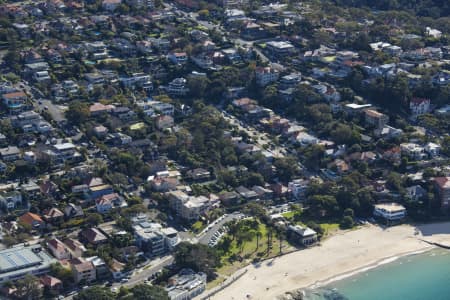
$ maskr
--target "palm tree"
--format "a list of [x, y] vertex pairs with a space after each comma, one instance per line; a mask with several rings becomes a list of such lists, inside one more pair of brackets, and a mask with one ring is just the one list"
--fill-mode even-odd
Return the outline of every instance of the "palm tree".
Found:
[[236, 240], [235, 239], [238, 233], [240, 228], [240, 224], [239, 223], [235, 221], [232, 221], [227, 224], [227, 225], [229, 229], [228, 233], [232, 236], [232, 240]]
[[273, 231], [271, 227], [268, 227], [267, 232], [267, 253], [268, 255], [270, 253], [270, 249], [272, 244], [272, 237]]
[[277, 231], [277, 235], [279, 240], [279, 252], [281, 255], [282, 251], [282, 243], [284, 236], [284, 231], [283, 233], [282, 229], [278, 229]]
[[258, 229], [255, 233], [257, 241], [257, 245], [256, 250], [257, 252], [259, 248], [259, 243], [260, 239], [262, 236], [262, 234], [260, 230]]

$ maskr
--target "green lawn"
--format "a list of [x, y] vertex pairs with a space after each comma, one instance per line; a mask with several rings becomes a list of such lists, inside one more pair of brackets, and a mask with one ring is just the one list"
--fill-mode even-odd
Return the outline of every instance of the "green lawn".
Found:
[[195, 233], [200, 233], [206, 226], [203, 222], [199, 220], [200, 221], [195, 222], [191, 227], [191, 230]]
[[[279, 250], [280, 242], [273, 232], [272, 245], [269, 251], [267, 251], [267, 225], [259, 223], [259, 230], [262, 234], [259, 240], [259, 246], [258, 248], [256, 235], [251, 241], [243, 243], [242, 252], [236, 241], [233, 241], [230, 248], [230, 251], [221, 258], [222, 266], [217, 271], [219, 275], [225, 276], [229, 276], [239, 269], [247, 265], [257, 258], [262, 259], [266, 259], [274, 257], [280, 254]], [[282, 240], [282, 251], [285, 252], [290, 251], [294, 249], [286, 240]], [[231, 260], [230, 260], [234, 255], [243, 259]], [[218, 279], [217, 284], [221, 283]]]
[[291, 211], [289, 212], [283, 213], [282, 216], [287, 219], [292, 219], [295, 213], [295, 211]]
[[324, 231], [324, 236], [325, 236], [334, 232], [338, 230], [339, 230], [339, 224], [337, 223], [322, 223], [318, 225], [320, 225]]

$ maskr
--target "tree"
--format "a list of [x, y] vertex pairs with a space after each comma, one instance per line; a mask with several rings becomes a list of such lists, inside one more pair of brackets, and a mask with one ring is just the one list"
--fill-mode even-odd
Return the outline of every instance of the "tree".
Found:
[[28, 274], [22, 279], [17, 281], [16, 284], [17, 291], [15, 296], [19, 299], [27, 299], [32, 300], [41, 298], [41, 290], [39, 284], [39, 279], [32, 275]]
[[403, 190], [403, 182], [402, 178], [400, 174], [395, 172], [390, 172], [390, 173], [387, 178], [386, 186], [391, 189], [396, 191], [400, 191]]
[[353, 131], [351, 127], [345, 124], [338, 124], [336, 128], [330, 133], [331, 135], [332, 140], [333, 140], [338, 144], [344, 144], [351, 145], [357, 143], [359, 140], [359, 136], [358, 132], [354, 131]]
[[248, 215], [253, 216], [260, 220], [264, 221], [267, 216], [267, 214], [265, 208], [260, 204], [254, 202], [250, 202], [243, 208], [242, 212]]
[[352, 217], [348, 216], [345, 216], [342, 220], [341, 225], [340, 223], [341, 228], [346, 229], [352, 228], [354, 226], [354, 222]]
[[93, 226], [95, 226], [103, 222], [103, 218], [100, 214], [96, 213], [91, 213], [87, 215], [86, 220], [87, 223]]
[[209, 84], [209, 81], [207, 77], [199, 76], [190, 76], [187, 82], [187, 87], [189, 88], [189, 92], [192, 97], [197, 98], [203, 98], [205, 95], [207, 88]]
[[256, 239], [256, 251], [258, 251], [259, 247], [259, 243], [262, 236], [262, 232], [258, 229], [258, 231], [257, 229], [255, 233]]
[[291, 180], [293, 176], [297, 174], [298, 170], [298, 165], [296, 160], [294, 157], [288, 156], [290, 157], [277, 158], [274, 163], [274, 165], [277, 169], [277, 173], [279, 177], [283, 182], [287, 182]]
[[307, 168], [315, 170], [317, 170], [321, 167], [322, 161], [325, 156], [325, 149], [323, 145], [319, 145], [315, 144], [316, 145], [310, 145], [305, 148], [303, 148], [303, 152], [302, 152], [304, 159], [304, 164]]
[[163, 288], [159, 286], [151, 286], [144, 284], [140, 284], [135, 286], [131, 289], [132, 296], [133, 294], [133, 299], [138, 300], [168, 300], [170, 299], [166, 290]]
[[207, 245], [199, 244], [191, 244], [187, 242], [183, 242], [176, 246], [174, 255], [176, 264], [181, 268], [190, 268], [197, 272], [201, 271], [207, 274], [208, 278], [214, 278], [215, 274], [215, 268], [220, 265], [220, 258], [218, 254], [216, 249], [208, 247]]
[[69, 108], [66, 112], [66, 117], [70, 123], [77, 125], [82, 124], [89, 118], [90, 114], [89, 107], [87, 103], [85, 103], [78, 101], [74, 101], [69, 104]]
[[107, 300], [116, 299], [115, 295], [111, 292], [109, 288], [97, 286], [94, 286], [87, 289], [81, 291], [81, 292], [74, 296], [74, 300]]
[[65, 268], [61, 266], [62, 265], [58, 262], [53, 264], [50, 267], [50, 274], [55, 277], [61, 280], [63, 284], [63, 286], [67, 287], [73, 285], [74, 283], [74, 279], [73, 274], [70, 269]]
[[310, 210], [319, 217], [335, 217], [339, 214], [340, 208], [337, 201], [335, 197], [331, 195], [315, 195], [309, 198], [309, 200], [310, 206], [311, 204]]

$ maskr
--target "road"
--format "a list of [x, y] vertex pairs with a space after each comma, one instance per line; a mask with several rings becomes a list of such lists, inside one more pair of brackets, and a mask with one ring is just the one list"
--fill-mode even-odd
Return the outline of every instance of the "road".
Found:
[[[132, 276], [128, 282], [124, 283], [113, 283], [111, 290], [115, 291], [119, 291], [122, 286], [129, 288], [142, 283], [149, 277], [153, 274], [157, 273], [160, 270], [166, 266], [172, 264], [174, 260], [173, 256], [169, 255], [169, 256], [162, 257], [151, 261], [151, 263], [144, 267], [134, 271]], [[76, 294], [69, 295], [64, 298], [66, 300], [71, 300]]]
[[230, 214], [224, 215], [225, 217], [214, 223], [209, 225], [210, 227], [206, 229], [196, 237], [199, 243], [207, 245], [211, 240], [215, 233], [225, 224], [233, 220], [238, 219], [245, 216], [241, 213], [232, 213], [234, 214]]
[[246, 125], [244, 126], [242, 122], [238, 119], [232, 115], [222, 111], [223, 116], [225, 120], [227, 120], [230, 124], [238, 127], [238, 130], [241, 130], [247, 133], [250, 137], [254, 139], [257, 146], [258, 146], [262, 149], [266, 149], [272, 153], [273, 157], [280, 158], [284, 157], [287, 152], [285, 148], [274, 144], [270, 137], [267, 133], [260, 131], [250, 126]]
[[269, 58], [261, 52], [258, 48], [254, 46], [254, 43], [258, 41], [247, 41], [240, 38], [230, 38], [230, 40], [233, 44], [241, 46], [250, 47], [254, 48], [253, 49], [260, 58], [263, 63], [269, 63], [271, 62]]
[[134, 271], [132, 276], [128, 282], [124, 283], [113, 283], [112, 289], [116, 288], [118, 289], [122, 286], [130, 288], [138, 284], [142, 283], [146, 280], [152, 275], [156, 273], [166, 266], [167, 266], [173, 263], [174, 259], [173, 255], [169, 255], [151, 261], [148, 265]]
[[34, 101], [34, 105], [40, 113], [42, 111], [47, 111], [55, 122], [60, 123], [65, 121], [66, 119], [64, 113], [64, 109], [61, 107], [52, 103], [50, 100], [41, 99], [37, 101]]

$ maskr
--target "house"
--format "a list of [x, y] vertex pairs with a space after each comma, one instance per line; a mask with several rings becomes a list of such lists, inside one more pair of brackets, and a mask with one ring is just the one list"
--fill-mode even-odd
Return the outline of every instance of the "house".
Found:
[[33, 229], [35, 230], [42, 229], [45, 225], [44, 221], [42, 219], [39, 215], [29, 212], [26, 213], [19, 217], [19, 222], [23, 224], [25, 224], [29, 226]]
[[271, 67], [257, 67], [255, 71], [256, 81], [259, 86], [265, 86], [269, 84], [277, 81], [279, 76], [279, 71]]
[[110, 265], [110, 271], [112, 275], [114, 280], [118, 280], [122, 279], [125, 275], [123, 271], [124, 270], [126, 265], [113, 258]]
[[172, 52], [168, 54], [167, 58], [173, 63], [179, 65], [183, 64], [187, 62], [188, 58], [187, 54], [184, 52]]
[[113, 193], [114, 192], [112, 188], [109, 184], [105, 184], [101, 178], [92, 178], [88, 184], [89, 188], [88, 194], [91, 199], [95, 199], [99, 198], [104, 195]]
[[153, 84], [151, 80], [151, 76], [144, 73], [134, 73], [131, 75], [133, 76], [120, 78], [121, 84], [126, 88], [134, 89], [137, 88], [141, 88], [145, 91], [149, 92], [153, 90]]
[[8, 146], [10, 147], [0, 149], [0, 155], [3, 161], [8, 162], [17, 160], [21, 158], [21, 153], [19, 149], [15, 146]]
[[90, 114], [93, 116], [99, 115], [105, 113], [110, 113], [115, 107], [112, 105], [106, 105], [99, 103], [93, 103], [89, 108]]
[[250, 189], [255, 192], [260, 200], [270, 200], [273, 198], [274, 192], [271, 190], [261, 186], [254, 186]]
[[175, 190], [179, 184], [179, 180], [177, 178], [154, 176], [148, 176], [150, 177], [146, 180], [150, 183], [152, 189], [157, 192], [167, 192], [171, 190]]
[[207, 180], [211, 177], [211, 173], [207, 170], [200, 168], [196, 168], [198, 169], [189, 170], [186, 174], [187, 177], [195, 181]]
[[161, 225], [156, 223], [143, 222], [137, 226], [134, 226], [135, 233], [134, 234], [136, 241], [136, 245], [149, 256], [153, 257], [162, 255], [168, 251], [166, 244], [164, 235], [161, 231]]
[[108, 131], [108, 130], [105, 126], [101, 125], [94, 127], [94, 131], [93, 129], [95, 135], [99, 138], [103, 138], [107, 135]]
[[45, 274], [39, 278], [40, 283], [47, 289], [52, 292], [56, 294], [59, 294], [63, 287], [63, 284], [61, 280], [52, 276]]
[[397, 147], [394, 147], [385, 151], [382, 156], [385, 160], [389, 161], [395, 165], [399, 164], [401, 160], [401, 153], [402, 151], [400, 147], [399, 146], [395, 146]]
[[242, 27], [241, 32], [242, 37], [249, 40], [259, 39], [264, 38], [267, 33], [261, 26], [251, 21], [247, 22], [244, 23]]
[[305, 194], [307, 189], [309, 185], [309, 180], [301, 179], [296, 179], [288, 183], [288, 188], [293, 198], [297, 200], [304, 199]]
[[430, 99], [422, 98], [414, 98], [410, 100], [410, 102], [409, 107], [412, 114], [412, 115], [417, 116], [419, 115], [428, 113], [430, 110], [430, 103], [431, 103]]
[[64, 215], [68, 218], [80, 218], [84, 216], [84, 214], [83, 209], [79, 206], [73, 203], [69, 203], [65, 208], [64, 211]]
[[167, 115], [157, 116], [155, 123], [156, 121], [156, 127], [160, 130], [168, 129], [169, 128], [173, 127], [174, 123], [174, 121], [173, 117]]
[[207, 277], [205, 273], [196, 273], [190, 269], [182, 269], [178, 274], [173, 276], [168, 279], [168, 284], [166, 288], [165, 288], [168, 293], [169, 298], [172, 300], [183, 300], [192, 299], [201, 294], [206, 288], [206, 281]]
[[67, 246], [57, 238], [55, 238], [48, 241], [47, 242], [47, 247], [53, 255], [55, 257], [59, 260], [67, 259], [71, 259], [71, 254]]
[[382, 128], [388, 123], [389, 119], [390, 118], [386, 115], [376, 111], [376, 110], [371, 109], [367, 109], [363, 112], [365, 112], [365, 121], [367, 125], [372, 126], [378, 128]]
[[171, 81], [166, 89], [169, 94], [175, 96], [186, 96], [189, 91], [188, 87], [187, 86], [187, 82], [185, 78], [175, 78], [175, 79]]
[[429, 156], [433, 158], [434, 157], [439, 156], [441, 150], [441, 146], [435, 143], [431, 142], [430, 142], [425, 145], [424, 150]]
[[417, 201], [419, 200], [427, 194], [427, 191], [419, 185], [413, 185], [415, 186], [408, 187], [404, 190], [406, 190], [406, 195], [412, 200]]
[[438, 197], [441, 203], [441, 208], [444, 209], [448, 209], [450, 206], [450, 177], [435, 177], [434, 182], [435, 186]]
[[18, 92], [14, 92], [6, 93], [2, 95], [2, 99], [5, 105], [6, 105], [10, 112], [20, 112], [25, 103], [27, 99], [27, 95], [22, 91], [16, 91]]
[[67, 238], [69, 239], [64, 240], [64, 244], [66, 245], [68, 250], [69, 250], [71, 259], [72, 258], [76, 258], [84, 256], [83, 255], [87, 250], [83, 244], [77, 240], [75, 239]]
[[120, 0], [103, 0], [102, 3], [102, 7], [104, 10], [113, 11], [117, 9], [117, 7], [123, 2]]
[[412, 159], [416, 160], [420, 160], [426, 158], [426, 154], [424, 152], [424, 147], [414, 143], [401, 143], [400, 146], [402, 153]]
[[279, 85], [280, 89], [284, 89], [295, 88], [301, 81], [301, 73], [291, 73], [291, 74], [281, 77], [279, 81]]
[[58, 223], [62, 221], [63, 221], [64, 215], [64, 213], [60, 210], [57, 208], [52, 208], [44, 212], [43, 216], [44, 220], [50, 223]]
[[100, 198], [96, 200], [96, 206], [97, 212], [101, 213], [103, 214], [108, 212], [112, 209], [115, 208], [126, 207], [127, 203], [123, 200], [123, 198], [116, 193], [112, 193], [110, 194], [104, 195], [100, 197]]
[[295, 48], [290, 42], [286, 41], [270, 41], [266, 43], [266, 49], [269, 54], [270, 55], [275, 58], [281, 58], [286, 57], [293, 54], [295, 52]]
[[428, 27], [427, 26], [425, 31], [427, 36], [429, 36], [437, 39], [441, 38], [442, 34], [442, 32], [436, 29], [435, 29]]
[[149, 256], [157, 256], [165, 254], [167, 252], [172, 250], [179, 242], [178, 232], [172, 228], [162, 228], [161, 224], [155, 223], [150, 223], [146, 221], [143, 221], [133, 226], [136, 245]]
[[75, 283], [77, 284], [81, 282], [88, 283], [96, 280], [96, 270], [92, 262], [86, 260], [82, 258], [77, 258], [70, 260], [71, 265], [72, 273], [73, 274]]
[[20, 185], [20, 189], [22, 193], [26, 195], [28, 198], [29, 199], [35, 199], [39, 197], [40, 195], [40, 187], [35, 182], [30, 180], [30, 181], [27, 182]]
[[20, 192], [14, 191], [1, 191], [0, 194], [0, 203], [2, 207], [7, 209], [8, 210], [12, 210], [22, 205], [22, 195]]
[[174, 114], [174, 105], [168, 103], [157, 101], [150, 101], [151, 102], [148, 102], [149, 107], [150, 107], [155, 111], [163, 115], [173, 116]]
[[373, 213], [374, 217], [380, 218], [382, 219], [388, 224], [396, 223], [402, 220], [406, 217], [406, 208], [403, 206], [397, 203], [384, 203], [380, 204], [375, 204]]
[[247, 201], [254, 200], [258, 199], [258, 195], [255, 191], [248, 189], [247, 188], [243, 186], [240, 186], [236, 188], [236, 192], [244, 199]]
[[97, 256], [94, 256], [85, 258], [85, 260], [91, 262], [95, 269], [96, 275], [96, 279], [99, 280], [101, 280], [110, 277], [110, 272], [108, 267], [103, 259]]
[[87, 228], [83, 230], [80, 233], [81, 238], [83, 239], [88, 243], [95, 246], [102, 244], [102, 243], [106, 243], [108, 238], [98, 229], [96, 228]]
[[307, 227], [303, 227], [299, 225], [289, 225], [288, 227], [287, 234], [288, 238], [293, 241], [306, 247], [312, 245], [317, 242], [318, 238], [317, 237], [317, 233], [313, 230]]
[[191, 221], [197, 220], [203, 214], [213, 207], [218, 205], [219, 201], [218, 198], [208, 198], [204, 196], [199, 196], [197, 197], [193, 196], [189, 196], [182, 191], [176, 190], [178, 191], [171, 191], [165, 194], [169, 200], [169, 205], [176, 213], [178, 215], [184, 219]]
[[40, 185], [40, 191], [43, 195], [48, 196], [54, 196], [59, 192], [59, 188], [58, 187], [55, 183], [50, 180], [44, 180]]
[[224, 192], [219, 194], [219, 198], [222, 204], [226, 206], [231, 206], [238, 205], [240, 202], [240, 196], [237, 192], [233, 191], [229, 192]]

